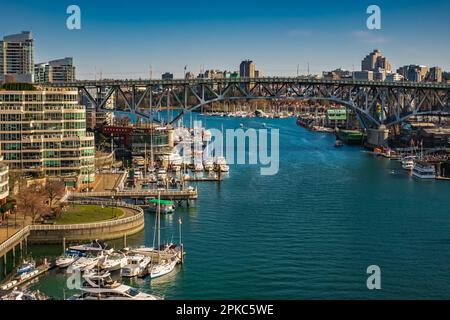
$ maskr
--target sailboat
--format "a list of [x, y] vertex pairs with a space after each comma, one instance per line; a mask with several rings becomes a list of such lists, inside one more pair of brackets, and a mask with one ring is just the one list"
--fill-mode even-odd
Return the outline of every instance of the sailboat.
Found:
[[157, 234], [158, 261], [155, 265], [152, 261], [148, 268], [148, 273], [150, 274], [150, 278], [155, 278], [163, 276], [170, 273], [174, 270], [177, 263], [178, 263], [178, 259], [177, 255], [170, 256], [170, 258], [161, 259], [161, 249], [160, 236], [160, 232], [161, 226], [160, 228], [161, 205], [160, 193], [158, 193], [157, 213], [156, 217], [157, 227], [155, 231]]

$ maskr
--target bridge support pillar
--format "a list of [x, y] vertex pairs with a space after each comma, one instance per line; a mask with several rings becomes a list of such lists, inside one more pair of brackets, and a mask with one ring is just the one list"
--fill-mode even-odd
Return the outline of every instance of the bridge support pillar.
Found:
[[372, 147], [381, 147], [387, 145], [387, 141], [389, 137], [389, 130], [383, 125], [382, 125], [377, 129], [368, 129], [367, 132], [367, 144]]

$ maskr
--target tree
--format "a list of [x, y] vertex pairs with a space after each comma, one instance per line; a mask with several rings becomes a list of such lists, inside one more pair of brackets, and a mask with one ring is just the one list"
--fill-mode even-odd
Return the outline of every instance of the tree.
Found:
[[26, 185], [26, 183], [22, 183], [16, 196], [17, 206], [17, 211], [21, 213], [25, 216], [31, 216], [33, 223], [39, 217], [47, 213], [48, 208], [45, 204], [46, 196], [43, 192], [42, 187], [36, 184]]
[[63, 181], [59, 180], [54, 180], [52, 181], [47, 181], [45, 185], [44, 184], [43, 192], [47, 195], [49, 202], [49, 207], [51, 208], [53, 204], [54, 199], [58, 197], [62, 197], [63, 196], [66, 189], [65, 190], [65, 185]]

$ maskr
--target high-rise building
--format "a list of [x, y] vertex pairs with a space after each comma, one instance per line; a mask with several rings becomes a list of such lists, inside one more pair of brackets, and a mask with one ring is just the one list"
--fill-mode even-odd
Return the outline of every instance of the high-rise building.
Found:
[[387, 72], [393, 71], [392, 70], [392, 66], [388, 59], [382, 56], [380, 50], [376, 49], [374, 51], [365, 57], [362, 61], [361, 66], [361, 70], [364, 71], [376, 71], [377, 69], [381, 69]]
[[54, 60], [47, 62], [36, 64], [34, 69], [35, 75], [35, 82], [38, 83], [64, 82], [71, 82], [75, 80], [75, 68], [73, 64], [73, 58], [67, 57], [63, 59]]
[[240, 65], [240, 77], [243, 78], [254, 78], [255, 76], [255, 65], [253, 61], [249, 60], [244, 60], [246, 61], [242, 61]]
[[174, 75], [173, 74], [169, 72], [164, 72], [166, 73], [162, 74], [162, 80], [172, 80], [174, 79]]
[[14, 80], [18, 82], [26, 82], [30, 83], [34, 81], [34, 46], [31, 32], [23, 32], [19, 34], [5, 36], [0, 42], [0, 81], [5, 81], [8, 75], [14, 77]]
[[397, 73], [401, 74], [407, 81], [416, 82], [420, 82], [425, 81], [427, 76], [429, 72], [429, 67], [421, 65], [409, 65], [401, 67], [397, 71]]
[[439, 67], [431, 67], [429, 73], [427, 77], [427, 80], [432, 82], [436, 82], [440, 83], [443, 82], [443, 72], [441, 68]]
[[31, 90], [27, 88], [20, 90], [13, 90], [5, 89], [0, 91], [0, 140], [1, 152], [4, 159], [4, 163], [8, 165], [10, 170], [35, 176], [56, 176], [64, 178], [68, 186], [90, 183], [95, 180], [95, 166], [94, 159], [95, 155], [94, 136], [86, 131], [85, 107], [78, 103], [78, 92], [64, 89], [45, 89]]
[[260, 78], [264, 77], [264, 74], [262, 69], [258, 69], [260, 70], [255, 70], [255, 78]]

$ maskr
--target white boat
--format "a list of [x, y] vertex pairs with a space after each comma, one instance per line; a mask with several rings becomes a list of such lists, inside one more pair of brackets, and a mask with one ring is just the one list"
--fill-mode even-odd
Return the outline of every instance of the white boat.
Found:
[[14, 277], [14, 279], [20, 282], [33, 277], [39, 272], [36, 268], [36, 266], [35, 261], [31, 260], [31, 261], [24, 260], [22, 264], [18, 267], [17, 272]]
[[147, 267], [151, 261], [150, 257], [138, 254], [134, 254], [136, 255], [129, 255], [127, 259], [127, 265], [124, 266], [121, 270], [121, 275], [124, 277], [129, 277], [142, 276], [146, 275], [147, 271]]
[[161, 169], [158, 170], [157, 175], [158, 180], [165, 180], [167, 177], [167, 172], [166, 170], [161, 168]]
[[100, 265], [101, 270], [114, 271], [119, 270], [127, 265], [128, 261], [127, 257], [122, 253], [116, 252], [111, 254], [106, 256], [106, 257]]
[[410, 157], [406, 157], [404, 158], [403, 158], [401, 162], [402, 162], [402, 168], [406, 170], [413, 170], [415, 162], [414, 163], [414, 158]]
[[229, 172], [229, 166], [225, 164], [221, 164], [220, 166], [219, 164], [219, 170], [222, 172], [227, 172], [225, 173]]
[[83, 277], [85, 280], [80, 289], [82, 293], [71, 297], [67, 300], [162, 300], [162, 297], [141, 292], [134, 288], [112, 280], [109, 274], [105, 273], [100, 275], [92, 274]]
[[214, 169], [214, 161], [211, 159], [204, 159], [203, 162], [204, 169], [209, 172], [209, 171], [213, 171]]
[[68, 274], [72, 274], [78, 272], [86, 272], [93, 269], [97, 264], [101, 256], [96, 257], [90, 256], [85, 256], [87, 257], [82, 257], [73, 263], [68, 267], [67, 272]]
[[82, 252], [100, 252], [107, 249], [107, 244], [100, 240], [95, 240], [92, 242], [93, 243], [74, 246], [69, 247], [70, 251], [71, 250]]
[[200, 162], [194, 162], [194, 167], [193, 171], [198, 172], [202, 172], [204, 169], [204, 167], [202, 163]]
[[50, 300], [50, 298], [44, 295], [39, 291], [22, 291], [15, 289], [12, 292], [0, 298], [0, 300]]
[[60, 268], [64, 268], [68, 267], [73, 263], [81, 257], [77, 254], [73, 253], [66, 253], [56, 259], [56, 266]]
[[163, 276], [168, 274], [173, 271], [177, 263], [177, 258], [174, 257], [168, 261], [162, 261], [159, 263], [154, 265], [150, 265], [149, 268], [149, 273], [151, 278], [155, 278]]
[[415, 162], [412, 173], [413, 176], [417, 178], [424, 179], [436, 179], [436, 173], [435, 166], [431, 164], [426, 164], [428, 163], [417, 161], [419, 162]]

